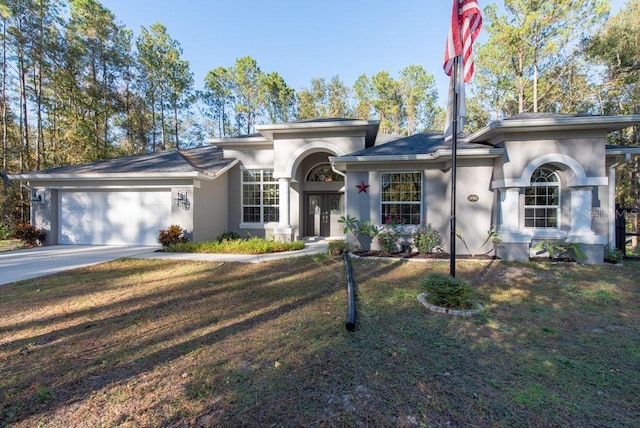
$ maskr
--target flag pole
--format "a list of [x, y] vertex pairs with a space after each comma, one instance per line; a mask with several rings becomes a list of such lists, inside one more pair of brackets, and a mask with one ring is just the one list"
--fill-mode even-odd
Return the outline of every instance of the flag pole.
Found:
[[455, 243], [456, 233], [456, 171], [458, 123], [458, 77], [458, 72], [460, 57], [459, 55], [454, 58], [454, 63], [452, 73], [453, 85], [454, 89], [453, 94], [453, 103], [452, 131], [452, 144], [451, 177], [451, 206], [450, 229], [450, 276], [455, 279], [456, 261], [456, 247]]

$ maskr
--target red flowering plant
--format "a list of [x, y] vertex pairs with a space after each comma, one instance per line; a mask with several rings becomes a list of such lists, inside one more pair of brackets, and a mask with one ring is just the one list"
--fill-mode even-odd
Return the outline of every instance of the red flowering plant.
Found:
[[419, 253], [424, 254], [430, 254], [430, 253], [443, 251], [444, 246], [443, 241], [439, 233], [424, 219], [423, 219], [413, 232], [412, 235], [413, 241]]
[[398, 244], [403, 235], [404, 225], [404, 221], [400, 215], [391, 215], [386, 217], [382, 231], [378, 233], [377, 238], [382, 250], [389, 253], [393, 253], [397, 252]]

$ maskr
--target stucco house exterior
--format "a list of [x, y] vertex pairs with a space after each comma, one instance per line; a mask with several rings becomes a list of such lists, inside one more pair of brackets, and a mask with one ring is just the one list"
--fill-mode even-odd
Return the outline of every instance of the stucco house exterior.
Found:
[[[449, 235], [452, 149], [441, 132], [428, 132], [406, 137], [392, 137], [378, 134], [378, 121], [343, 119], [320, 119], [259, 126], [255, 135], [212, 140], [208, 146], [180, 151], [160, 152], [10, 176], [32, 189], [32, 224], [47, 231], [47, 244], [67, 244], [156, 245], [158, 230], [175, 223], [183, 227], [194, 241], [210, 240], [227, 231], [286, 240], [312, 236], [345, 237], [339, 218], [346, 214], [382, 226], [389, 215], [399, 216], [409, 230], [425, 220], [438, 230], [446, 242]], [[640, 147], [606, 146], [606, 134], [640, 123], [640, 115], [604, 116], [525, 114], [491, 123], [473, 134], [459, 137], [457, 149], [457, 228], [471, 249], [480, 246], [492, 227], [498, 232], [497, 256], [507, 260], [527, 260], [537, 243], [547, 239], [579, 243], [587, 255], [587, 263], [602, 263], [604, 247], [615, 243], [615, 168], [640, 153]]]

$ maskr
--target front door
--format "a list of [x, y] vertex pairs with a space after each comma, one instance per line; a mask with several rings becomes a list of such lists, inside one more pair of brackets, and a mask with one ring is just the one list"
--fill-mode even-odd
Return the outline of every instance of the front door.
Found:
[[306, 216], [306, 223], [305, 228], [306, 236], [342, 236], [342, 228], [338, 220], [343, 215], [344, 209], [344, 194], [336, 192], [317, 193], [307, 193], [305, 198], [306, 200], [305, 208]]

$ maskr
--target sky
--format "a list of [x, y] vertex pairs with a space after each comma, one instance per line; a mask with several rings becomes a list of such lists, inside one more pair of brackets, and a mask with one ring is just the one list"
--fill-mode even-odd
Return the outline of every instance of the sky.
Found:
[[[249, 56], [254, 58], [263, 72], [278, 72], [288, 84], [296, 90], [309, 87], [313, 78], [331, 79], [336, 74], [350, 88], [361, 74], [373, 75], [381, 71], [387, 71], [396, 79], [402, 69], [410, 65], [420, 65], [435, 77], [440, 105], [445, 106], [449, 79], [442, 69], [445, 42], [453, 3], [449, 0], [208, 0], [101, 0], [102, 5], [112, 11], [117, 21], [132, 30], [137, 37], [142, 26], [147, 27], [156, 22], [163, 23], [171, 37], [179, 42], [183, 50], [183, 59], [189, 61], [196, 89], [202, 89], [205, 73], [220, 66], [232, 67], [238, 57]], [[612, 0], [613, 12], [620, 9], [626, 0]], [[482, 31], [478, 39], [482, 41], [486, 34]], [[481, 8], [490, 3], [480, 1]]]

